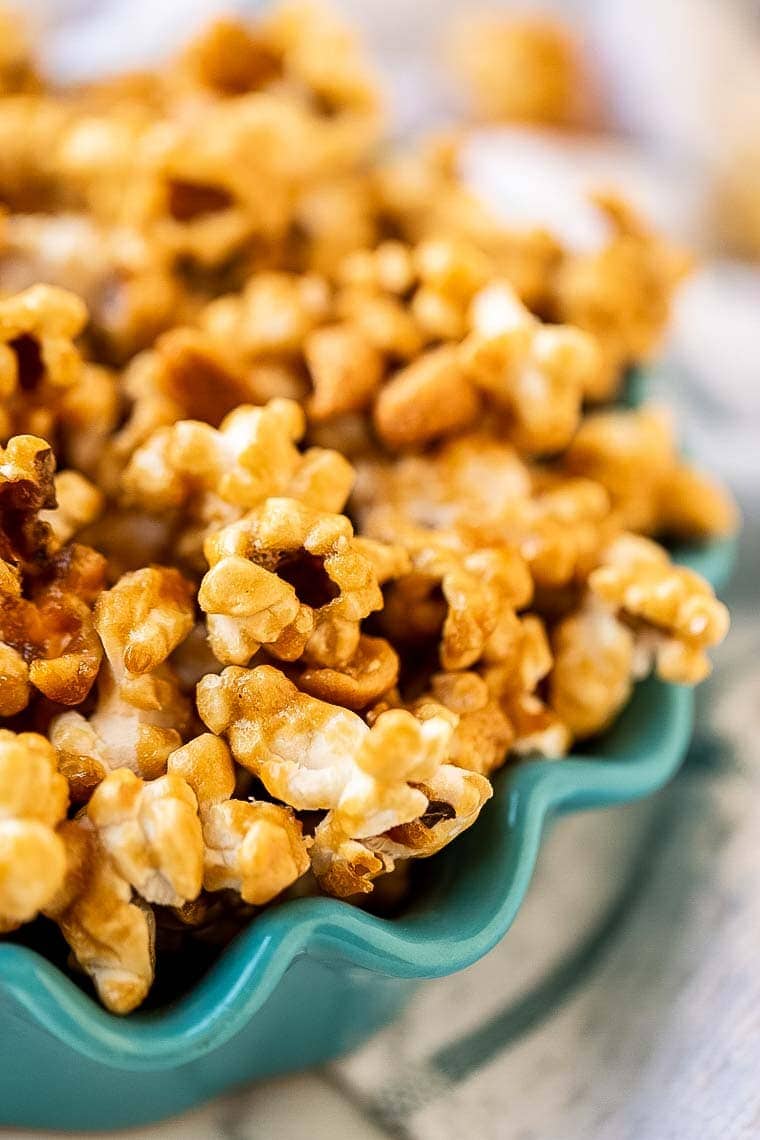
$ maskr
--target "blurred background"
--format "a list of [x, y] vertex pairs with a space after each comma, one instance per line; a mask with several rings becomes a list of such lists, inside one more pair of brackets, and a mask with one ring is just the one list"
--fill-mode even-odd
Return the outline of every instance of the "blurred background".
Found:
[[[746, 514], [739, 565], [728, 595], [735, 621], [709, 686], [699, 694], [698, 728], [690, 756], [676, 783], [653, 800], [633, 808], [565, 821], [550, 835], [525, 907], [502, 945], [470, 971], [426, 986], [403, 1019], [351, 1058], [316, 1074], [282, 1080], [231, 1096], [183, 1120], [140, 1133], [153, 1138], [275, 1137], [337, 1140], [389, 1136], [428, 1140], [466, 1135], [483, 1140], [741, 1140], [760, 1136], [760, 965], [759, 775], [760, 705], [760, 202], [760, 4], [755, 0], [561, 0], [551, 5], [478, 5], [466, 0], [337, 0], [333, 5], [360, 29], [389, 92], [391, 135], [400, 139], [466, 122], [459, 159], [469, 180], [507, 220], [541, 222], [578, 247], [598, 240], [585, 196], [590, 186], [618, 184], [656, 223], [696, 251], [695, 270], [682, 289], [665, 355], [656, 367], [655, 390], [677, 408], [689, 449], [732, 484]], [[26, 0], [23, 9], [41, 31], [47, 69], [67, 81], [161, 60], [215, 11], [255, 12], [262, 4], [207, 0]]]
[[[753, 440], [760, 428], [760, 387], [754, 380], [760, 347], [760, 4], [755, 0], [556, 0], [552, 3], [473, 3], [461, 0], [334, 0], [332, 6], [360, 31], [385, 86], [391, 137], [403, 138], [465, 122], [470, 129], [460, 157], [468, 177], [508, 221], [552, 225], [566, 242], [594, 242], [593, 215], [584, 198], [589, 186], [616, 184], [659, 225], [688, 244], [698, 255], [697, 271], [682, 292], [670, 348], [704, 398], [711, 389], [741, 394], [741, 437], [725, 447], [725, 422], [711, 413], [708, 436], [695, 441], [705, 462], [732, 476], [739, 493], [755, 474]], [[84, 79], [162, 60], [216, 12], [254, 13], [267, 5], [263, 0], [173, 0], [168, 5], [145, 0], [24, 0], [23, 15], [39, 33], [46, 69], [64, 80]]]

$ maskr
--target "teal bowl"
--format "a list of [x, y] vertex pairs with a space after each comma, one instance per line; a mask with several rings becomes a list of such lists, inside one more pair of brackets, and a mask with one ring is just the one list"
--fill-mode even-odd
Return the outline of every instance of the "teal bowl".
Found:
[[[495, 781], [495, 795], [474, 827], [428, 865], [413, 904], [398, 918], [382, 919], [327, 897], [296, 900], [263, 913], [230, 946], [188, 995], [165, 1009], [121, 1019], [107, 1013], [54, 966], [28, 948], [0, 944], [0, 1124], [85, 1130], [134, 1126], [159, 1119], [199, 1103], [231, 1085], [324, 1062], [354, 1047], [400, 1012], [419, 980], [450, 974], [475, 962], [499, 941], [510, 926], [527, 889], [546, 824], [563, 813], [622, 803], [653, 793], [675, 773], [687, 749], [693, 722], [693, 692], [651, 679], [641, 684], [617, 724], [585, 756], [575, 755], [561, 761], [534, 761], [504, 771]], [[675, 552], [678, 560], [699, 569], [718, 589], [726, 580], [735, 554], [733, 541]]]
[[[120, 1019], [106, 1012], [62, 972], [31, 949], [0, 943], [0, 1125], [85, 1130], [130, 1127], [163, 1118], [204, 1101], [232, 1085], [321, 1063], [350, 1050], [396, 1016], [421, 980], [455, 973], [482, 957], [504, 936], [524, 898], [546, 825], [563, 813], [624, 803], [650, 794], [670, 780], [685, 755], [693, 724], [693, 692], [651, 679], [641, 684], [617, 724], [586, 753], [558, 761], [533, 761], [505, 770], [495, 779], [495, 794], [474, 827], [423, 867], [413, 903], [398, 918], [380, 918], [333, 899], [303, 898], [266, 911], [235, 939], [207, 973], [183, 999], [161, 1009]], [[725, 584], [735, 557], [736, 542], [725, 541], [674, 551], [675, 559], [701, 572], [718, 589]], [[645, 377], [633, 374], [623, 403], [639, 403]]]

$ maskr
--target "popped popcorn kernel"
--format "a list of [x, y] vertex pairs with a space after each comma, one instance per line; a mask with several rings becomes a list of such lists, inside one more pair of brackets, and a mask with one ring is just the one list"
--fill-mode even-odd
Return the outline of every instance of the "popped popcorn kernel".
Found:
[[644, 537], [628, 534], [619, 537], [606, 551], [600, 566], [588, 577], [591, 593], [634, 629], [637, 676], [645, 675], [652, 662], [658, 675], [664, 680], [676, 683], [694, 684], [706, 678], [711, 667], [705, 651], [725, 638], [729, 623], [727, 608], [716, 599], [710, 585], [692, 570], [672, 564], [665, 550]]
[[480, 407], [477, 393], [459, 363], [455, 349], [446, 346], [430, 351], [391, 377], [381, 390], [374, 404], [373, 418], [376, 429], [383, 442], [393, 450], [421, 446], [430, 441], [466, 428], [476, 419]]
[[198, 896], [202, 883], [202, 836], [195, 795], [181, 777], [166, 775], [146, 783], [126, 767], [107, 774], [95, 790], [87, 805], [87, 815], [118, 871], [141, 897], [148, 902], [169, 906], [177, 906]]
[[122, 1015], [131, 1012], [143, 1002], [151, 987], [155, 971], [155, 922], [152, 910], [133, 900], [131, 886], [118, 872], [85, 816], [62, 824], [59, 833], [65, 849], [65, 877], [60, 889], [46, 907], [45, 912], [59, 927], [81, 969], [91, 977], [101, 1001], [109, 1011]]
[[17, 734], [0, 728], [0, 932], [8, 932], [31, 920], [47, 906], [63, 882], [66, 865], [64, 848], [56, 829], [66, 815], [68, 796], [66, 781], [57, 771], [55, 751], [45, 738], [34, 733]]
[[326, 664], [341, 663], [345, 654], [338, 647], [347, 641], [358, 643], [360, 621], [383, 603], [373, 566], [353, 544], [353, 530], [346, 516], [324, 513], [291, 499], [270, 498], [260, 507], [207, 540], [205, 551], [210, 567], [201, 584], [198, 601], [207, 615], [210, 643], [221, 662], [244, 665], [264, 643], [272, 654], [291, 661], [306, 653], [312, 660]]
[[233, 762], [225, 742], [210, 734], [203, 734], [170, 755], [168, 766], [170, 775], [183, 778], [196, 794], [203, 839], [203, 887], [210, 891], [229, 889], [236, 890], [245, 902], [260, 906], [269, 902], [304, 874], [309, 865], [307, 842], [303, 837], [300, 823], [290, 809], [266, 802], [230, 799], [236, 783]]

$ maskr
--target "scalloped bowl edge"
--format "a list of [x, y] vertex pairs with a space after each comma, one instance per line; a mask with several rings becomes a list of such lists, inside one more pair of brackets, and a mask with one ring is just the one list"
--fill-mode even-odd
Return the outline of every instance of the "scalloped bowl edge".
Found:
[[[238, 936], [199, 983], [183, 999], [165, 1009], [121, 1019], [107, 1013], [54, 966], [29, 949], [10, 944], [0, 945], [0, 988], [25, 1015], [70, 1048], [100, 1064], [130, 1071], [155, 1072], [187, 1064], [228, 1042], [255, 1016], [295, 959], [302, 954], [320, 955], [391, 977], [410, 979], [448, 975], [473, 963], [497, 943], [509, 927], [527, 890], [547, 820], [564, 812], [621, 803], [650, 794], [669, 780], [686, 754], [693, 721], [693, 692], [651, 680], [640, 685], [620, 720], [587, 757], [574, 755], [561, 761], [531, 761], [506, 771], [496, 780], [495, 795], [476, 825], [435, 861], [434, 888], [398, 919], [381, 919], [337, 900], [322, 898], [296, 900], [265, 912]], [[676, 552], [673, 556], [703, 573], [717, 589], [726, 582], [735, 556], [736, 541], [728, 540]]]

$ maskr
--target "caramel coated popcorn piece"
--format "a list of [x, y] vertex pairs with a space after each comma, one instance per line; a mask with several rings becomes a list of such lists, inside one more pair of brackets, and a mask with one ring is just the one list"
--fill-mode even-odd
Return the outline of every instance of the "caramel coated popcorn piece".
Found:
[[50, 543], [50, 530], [38, 517], [42, 508], [54, 508], [56, 504], [54, 477], [55, 461], [52, 450], [46, 441], [34, 436], [22, 435], [13, 437], [4, 448], [0, 445], [0, 557], [11, 563], [18, 563], [36, 558], [48, 548]]
[[50, 526], [55, 543], [59, 546], [64, 546], [81, 530], [95, 520], [104, 508], [104, 497], [100, 489], [78, 472], [73, 470], [66, 470], [58, 473], [55, 478], [54, 490], [57, 507], [40, 512], [39, 519]]
[[151, 512], [182, 510], [180, 553], [197, 563], [205, 534], [237, 518], [269, 497], [287, 495], [322, 511], [341, 511], [354, 478], [349, 463], [336, 452], [313, 448], [301, 453], [295, 445], [306, 427], [302, 410], [291, 400], [274, 399], [262, 409], [243, 405], [224, 418], [218, 430], [197, 421], [183, 421], [155, 432], [133, 456], [123, 477], [127, 497]]
[[503, 546], [525, 562], [537, 586], [558, 587], [584, 575], [614, 528], [606, 489], [588, 480], [538, 479], [511, 447], [484, 433], [470, 433], [424, 455], [404, 457], [396, 462], [359, 461], [354, 504], [363, 531], [378, 538], [391, 540], [403, 535], [407, 545], [424, 544], [418, 528], [437, 530], [435, 546], [454, 549]]
[[97, 831], [100, 841], [111, 857], [117, 870], [147, 902], [168, 906], [178, 906], [197, 897], [202, 885], [203, 843], [195, 795], [182, 778], [169, 774], [145, 783], [129, 769], [121, 768], [107, 774], [94, 792], [87, 806], [87, 816]]
[[39, 88], [39, 82], [27, 28], [16, 12], [2, 8], [0, 12], [0, 87], [0, 94], [5, 96], [22, 92], [34, 92]]
[[413, 703], [412, 710], [418, 717], [425, 718], [431, 711], [434, 715], [440, 704], [457, 715], [458, 721], [453, 733], [449, 755], [450, 762], [461, 768], [488, 776], [506, 762], [510, 746], [515, 738], [515, 731], [509, 718], [483, 678], [474, 671], [441, 672], [432, 676], [430, 694]]
[[375, 427], [382, 441], [393, 450], [421, 446], [430, 441], [462, 430], [471, 424], [479, 413], [480, 404], [477, 393], [460, 365], [456, 351], [451, 347], [446, 346], [430, 351], [397, 373], [384, 385], [375, 402], [373, 416]]
[[574, 327], [544, 325], [525, 308], [507, 281], [493, 281], [474, 297], [471, 313], [472, 332], [462, 345], [461, 358], [468, 377], [507, 415], [507, 436], [521, 452], [537, 454], [559, 451], [568, 444], [579, 423], [583, 393], [588, 389], [601, 365], [598, 349], [592, 337]]
[[357, 462], [357, 482], [352, 501], [364, 534], [391, 542], [410, 524], [442, 531], [460, 530], [483, 536], [484, 543], [503, 534], [506, 520], [522, 509], [531, 492], [531, 478], [529, 470], [513, 448], [485, 432], [471, 432], [445, 443], [424, 455], [404, 455], [392, 462], [368, 459]]
[[365, 289], [369, 292], [387, 293], [398, 296], [406, 295], [415, 283], [416, 275], [412, 251], [406, 242], [387, 240], [379, 243], [373, 248], [357, 248], [341, 260], [337, 270], [339, 283], [343, 286]]
[[64, 847], [55, 829], [65, 817], [68, 804], [67, 782], [57, 771], [55, 751], [45, 738], [34, 733], [15, 733], [0, 728], [0, 932], [10, 931], [33, 919], [50, 901], [60, 888], [64, 878], [66, 863]]
[[[313, 117], [305, 106], [268, 92], [254, 92], [229, 101], [211, 102], [199, 107], [192, 119], [176, 117], [152, 124], [138, 134], [136, 184], [130, 196], [117, 195], [116, 221], [134, 222], [173, 255], [207, 268], [225, 263], [255, 237], [274, 241], [285, 233], [293, 214], [295, 195], [313, 177], [322, 158], [322, 139], [312, 128]], [[255, 176], [250, 176], [253, 156]]]
[[731, 533], [737, 526], [737, 511], [728, 493], [716, 482], [682, 461], [678, 455], [671, 421], [665, 409], [652, 405], [633, 410], [615, 410], [596, 413], [585, 418], [562, 460], [566, 469], [600, 483], [608, 492], [622, 525], [632, 530], [698, 539]]
[[209, 640], [218, 658], [225, 663], [246, 664], [262, 643], [283, 660], [294, 660], [307, 650], [315, 661], [328, 664], [344, 661], [346, 645], [349, 657], [358, 642], [360, 620], [383, 604], [373, 566], [353, 544], [353, 530], [347, 517], [318, 511], [291, 499], [270, 498], [258, 509], [206, 540], [205, 552], [210, 568], [199, 589], [199, 603], [208, 615]]
[[675, 683], [696, 684], [711, 672], [706, 650], [723, 639], [728, 629], [729, 617], [725, 606], [716, 599], [710, 585], [692, 570], [672, 564], [666, 552], [655, 543], [640, 536], [626, 534], [619, 537], [607, 550], [598, 569], [590, 575], [589, 584], [591, 592], [634, 629], [637, 655], [635, 670], [638, 676], [645, 674], [652, 661], [660, 678]]
[[580, 610], [563, 619], [553, 631], [554, 662], [550, 676], [550, 704], [575, 737], [580, 739], [597, 734], [609, 726], [631, 696], [634, 677], [634, 634], [626, 625], [602, 606], [591, 601]]
[[146, 674], [158, 668], [189, 633], [194, 623], [193, 589], [191, 584], [175, 569], [166, 567], [150, 567], [123, 576], [114, 588], [99, 595], [95, 612], [96, 626], [111, 666], [130, 674]]
[[[357, 767], [359, 752], [365, 749], [361, 763], [378, 776], [393, 782], [404, 771], [411, 758], [392, 771], [392, 760], [382, 761], [374, 742], [385, 738], [376, 729], [378, 721], [371, 729], [352, 711], [316, 699], [302, 692], [278, 670], [266, 665], [251, 670], [229, 667], [218, 677], [205, 677], [198, 686], [198, 712], [212, 731], [226, 736], [236, 760], [259, 777], [273, 796], [303, 811], [335, 808], [348, 788], [363, 787], [366, 782]], [[425, 731], [432, 741], [438, 731], [448, 740], [450, 733], [448, 723], [434, 723]], [[413, 718], [406, 713], [398, 732], [417, 732]], [[371, 732], [377, 732], [370, 744], [364, 745]]]
[[64, 547], [25, 574], [5, 562], [6, 573], [0, 576], [0, 640], [28, 663], [28, 681], [52, 701], [74, 706], [84, 699], [95, 681], [102, 656], [102, 649], [94, 626], [91, 605], [104, 583], [105, 560], [89, 547], [74, 545]]
[[18, 294], [0, 301], [0, 436], [6, 439], [15, 433], [28, 432], [53, 439], [66, 389], [78, 383], [81, 376], [81, 360], [73, 341], [86, 323], [87, 313], [83, 302], [73, 294], [53, 286], [36, 285]]
[[316, 275], [299, 275], [280, 272], [265, 272], [254, 275], [239, 294], [222, 297], [212, 302], [201, 315], [202, 325], [214, 340], [222, 344], [234, 343], [239, 358], [246, 362], [294, 357], [302, 350], [308, 335], [326, 319], [330, 311], [330, 294], [326, 280]]
[[364, 709], [375, 702], [393, 688], [399, 675], [399, 657], [386, 639], [361, 635], [356, 651], [350, 659], [339, 667], [326, 665], [308, 665], [296, 673], [298, 686], [305, 692], [322, 700], [356, 710]]
[[98, 680], [98, 705], [89, 718], [75, 711], [54, 718], [49, 735], [60, 753], [71, 783], [80, 784], [84, 795], [110, 770], [125, 768], [148, 779], [164, 773], [168, 754], [182, 743], [181, 733], [188, 723], [188, 708], [174, 673], [164, 661], [193, 627], [194, 617], [191, 588], [175, 569], [154, 566], [124, 576], [112, 590], [101, 592], [95, 609], [95, 623], [106, 654], [106, 662]]
[[328, 419], [344, 412], [361, 411], [370, 403], [381, 381], [383, 369], [383, 359], [375, 346], [354, 326], [347, 323], [316, 329], [305, 338], [304, 355], [314, 389], [307, 406], [309, 417], [316, 420]]
[[551, 311], [557, 319], [594, 334], [602, 349], [607, 367], [590, 375], [585, 394], [589, 400], [606, 400], [618, 390], [626, 366], [649, 359], [661, 338], [669, 318], [672, 296], [687, 267], [682, 255], [648, 230], [627, 205], [612, 195], [596, 195], [597, 204], [612, 229], [610, 239], [600, 250], [565, 255], [552, 281]]
[[61, 887], [44, 912], [58, 924], [80, 968], [91, 977], [101, 1002], [113, 1013], [128, 1014], [143, 1002], [153, 982], [155, 966], [154, 919], [152, 911], [133, 900], [131, 886], [118, 872], [88, 820], [82, 817], [64, 823], [58, 832], [65, 848], [65, 877]]
[[425, 342], [425, 338], [414, 315], [399, 298], [359, 286], [344, 288], [335, 299], [335, 307], [338, 315], [353, 325], [368, 343], [389, 360], [402, 362], [413, 361], [421, 351]]
[[352, 31], [328, 8], [311, 0], [290, 0], [277, 6], [268, 14], [263, 26], [267, 39], [283, 57], [285, 74], [297, 89], [305, 87], [313, 107], [317, 108], [317, 127], [322, 140], [324, 165], [327, 169], [338, 170], [353, 166], [375, 144], [381, 120], [380, 100], [375, 79]]
[[419, 785], [419, 791], [427, 798], [427, 809], [418, 819], [392, 827], [385, 834], [369, 841], [369, 849], [387, 859], [424, 858], [437, 853], [475, 822], [481, 810], [494, 793], [491, 784], [479, 773], [465, 770], [448, 763], [440, 766], [431, 777]]
[[536, 614], [526, 614], [513, 622], [508, 641], [504, 640], [500, 659], [487, 662], [478, 669], [491, 695], [509, 721], [512, 733], [510, 752], [516, 756], [557, 758], [564, 755], [568, 750], [571, 739], [569, 728], [545, 700], [540, 687], [552, 668], [553, 658], [544, 622]]
[[354, 771], [353, 759], [369, 729], [356, 714], [347, 709], [320, 701], [298, 690], [293, 682], [272, 666], [247, 669], [229, 666], [220, 675], [203, 677], [197, 688], [197, 705], [200, 716], [213, 733], [226, 736], [235, 760], [260, 778], [271, 795], [299, 810], [319, 810], [333, 806]]
[[368, 841], [373, 836], [418, 818], [427, 810], [428, 802], [419, 782], [434, 777], [445, 758], [452, 726], [446, 718], [437, 715], [422, 723], [404, 710], [392, 709], [378, 715], [356, 758], [358, 772], [344, 789], [336, 806], [317, 827], [311, 855], [313, 869], [322, 889], [340, 898], [370, 891], [375, 875], [393, 869], [392, 859], [374, 854]]
[[546, 15], [529, 15], [468, 13], [467, 17], [457, 23], [450, 53], [455, 69], [464, 80], [476, 115], [486, 120], [560, 126], [579, 121], [587, 111], [588, 93], [578, 48], [566, 25]]
[[216, 736], [205, 733], [170, 755], [168, 765], [170, 776], [187, 783], [197, 798], [203, 841], [203, 886], [207, 891], [235, 890], [246, 903], [261, 906], [269, 902], [298, 879], [309, 867], [307, 844], [303, 837], [300, 823], [289, 808], [261, 801], [230, 799], [235, 787], [234, 765], [226, 744]]
[[178, 68], [191, 83], [197, 84], [218, 96], [234, 96], [258, 89], [281, 75], [281, 62], [273, 48], [259, 30], [239, 20], [228, 17], [218, 17], [210, 22], [185, 48], [178, 63]]
[[151, 350], [134, 357], [122, 376], [122, 387], [132, 402], [129, 419], [113, 438], [110, 449], [115, 459], [123, 466], [138, 447], [145, 443], [156, 429], [184, 420], [200, 421], [215, 427], [239, 405], [258, 402], [260, 387], [254, 374], [239, 367], [228, 352], [207, 333], [193, 328], [173, 328], [160, 337]]
[[31, 695], [28, 666], [23, 656], [20, 652], [9, 645], [0, 642], [0, 716], [11, 717], [25, 708], [29, 701]]
[[432, 533], [416, 532], [411, 546], [413, 569], [389, 588], [381, 620], [390, 637], [404, 643], [440, 638], [439, 653], [441, 665], [448, 670], [465, 669], [484, 656], [501, 657], [504, 638], [509, 644], [509, 632], [515, 609], [527, 604], [532, 594], [532, 583], [521, 555], [505, 547], [470, 551], [455, 544], [447, 546]]

